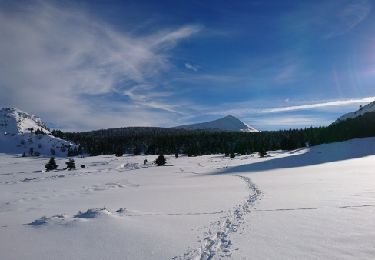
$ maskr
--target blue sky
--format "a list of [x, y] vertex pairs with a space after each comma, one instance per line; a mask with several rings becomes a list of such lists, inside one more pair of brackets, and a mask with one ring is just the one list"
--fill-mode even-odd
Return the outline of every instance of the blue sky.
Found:
[[375, 100], [375, 17], [371, 1], [215, 1], [64, 1], [6, 1], [0, 1], [0, 81], [0, 105], [5, 106], [15, 106], [28, 112], [39, 115], [53, 126], [67, 130], [83, 130], [127, 126], [171, 126], [210, 120], [230, 114], [261, 130], [327, 125], [344, 113], [355, 110], [362, 104]]

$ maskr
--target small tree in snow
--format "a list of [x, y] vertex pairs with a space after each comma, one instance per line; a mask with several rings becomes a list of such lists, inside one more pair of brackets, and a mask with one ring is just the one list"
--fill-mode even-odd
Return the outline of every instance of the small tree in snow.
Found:
[[120, 157], [123, 156], [124, 153], [122, 148], [120, 147], [116, 149], [115, 155], [116, 157]]
[[57, 166], [54, 156], [53, 158], [52, 156], [47, 164], [45, 164], [45, 168], [47, 172], [48, 171], [52, 170], [57, 169], [58, 165]]
[[267, 151], [262, 147], [260, 151], [259, 152], [259, 156], [262, 158], [266, 156], [267, 155]]
[[166, 164], [166, 160], [164, 156], [165, 155], [160, 154], [162, 155], [159, 155], [157, 159], [155, 160], [155, 164], [158, 166], [162, 166]]
[[77, 168], [75, 167], [75, 163], [74, 159], [70, 158], [68, 162], [65, 162], [66, 165], [68, 170], [71, 170]]

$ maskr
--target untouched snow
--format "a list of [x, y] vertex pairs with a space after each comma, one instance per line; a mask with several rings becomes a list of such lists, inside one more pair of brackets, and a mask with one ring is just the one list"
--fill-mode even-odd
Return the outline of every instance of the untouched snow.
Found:
[[375, 101], [374, 101], [362, 107], [360, 107], [360, 109], [354, 112], [352, 112], [345, 114], [339, 118], [337, 119], [335, 123], [337, 123], [341, 121], [344, 121], [348, 119], [352, 119], [363, 115], [366, 113], [373, 112], [375, 112]]
[[[25, 155], [33, 155], [29, 152], [37, 153], [44, 155], [52, 155], [52, 153], [57, 156], [66, 156], [67, 152], [70, 147], [75, 147], [75, 145], [70, 142], [52, 136], [49, 130], [39, 117], [34, 116], [15, 108], [2, 108], [0, 111], [0, 153], [20, 154], [25, 153]], [[40, 130], [44, 134], [35, 134], [35, 130]], [[51, 148], [53, 151], [51, 154]]]
[[207, 122], [188, 125], [182, 125], [175, 128], [179, 128], [191, 130], [205, 129], [220, 130], [226, 131], [245, 132], [259, 132], [258, 130], [244, 123], [237, 118], [231, 115], [227, 116], [213, 121]]
[[[167, 157], [168, 166], [156, 167], [151, 164], [143, 165], [143, 159], [154, 160], [157, 156], [103, 156], [76, 158], [76, 167], [84, 163], [86, 167], [71, 171], [59, 170], [46, 173], [41, 170], [49, 158], [23, 158], [7, 155], [0, 155], [0, 249], [2, 259], [234, 259], [375, 259], [375, 222], [373, 218], [375, 211], [375, 138], [366, 138], [296, 150], [291, 152], [276, 151], [269, 153], [269, 157], [260, 158], [256, 155], [245, 155], [231, 159], [218, 155], [194, 157]], [[66, 160], [58, 157], [57, 163], [61, 168]]]

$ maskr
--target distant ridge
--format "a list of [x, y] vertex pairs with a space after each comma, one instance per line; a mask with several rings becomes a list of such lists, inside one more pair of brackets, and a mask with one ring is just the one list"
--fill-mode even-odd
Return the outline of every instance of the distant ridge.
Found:
[[77, 146], [72, 143], [53, 136], [42, 120], [38, 117], [20, 110], [20, 109], [7, 107], [7, 108], [0, 108], [0, 153], [21, 154], [36, 156], [40, 155], [65, 156], [68, 154], [69, 149], [75, 149]]
[[237, 118], [231, 115], [226, 115], [228, 116], [211, 121], [188, 125], [183, 125], [175, 127], [176, 128], [180, 129], [193, 130], [211, 130], [222, 131], [243, 132], [260, 132], [260, 131], [246, 124]]
[[347, 113], [338, 118], [334, 123], [336, 123], [344, 121], [348, 119], [353, 119], [363, 115], [366, 113], [375, 112], [375, 101], [372, 102], [364, 106], [361, 106], [357, 111], [353, 112]]

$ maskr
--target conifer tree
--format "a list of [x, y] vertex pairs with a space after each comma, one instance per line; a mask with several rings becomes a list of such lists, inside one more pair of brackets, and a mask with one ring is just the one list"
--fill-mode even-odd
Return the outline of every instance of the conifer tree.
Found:
[[68, 170], [76, 169], [75, 168], [75, 163], [74, 159], [70, 158], [68, 162], [65, 162], [66, 165]]
[[162, 155], [159, 155], [157, 159], [155, 160], [155, 164], [158, 166], [162, 166], [166, 164], [166, 160], [164, 156], [165, 155], [160, 154]]
[[54, 170], [57, 169], [58, 165], [57, 165], [54, 157], [51, 157], [48, 163], [44, 165], [46, 166], [45, 167], [46, 171]]

